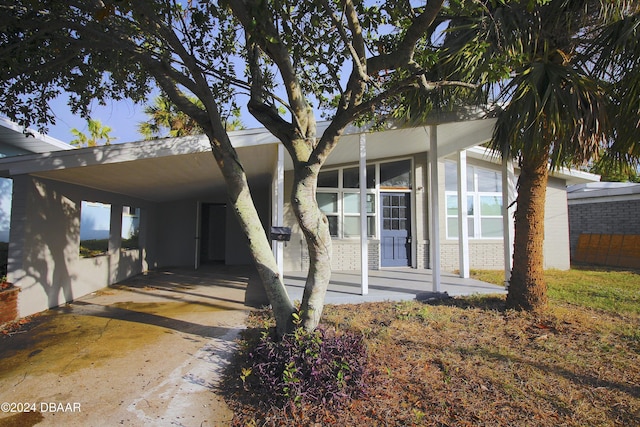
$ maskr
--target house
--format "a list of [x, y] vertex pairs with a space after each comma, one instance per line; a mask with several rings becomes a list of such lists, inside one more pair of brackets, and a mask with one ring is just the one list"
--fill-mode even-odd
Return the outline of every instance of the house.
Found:
[[[1, 175], [13, 179], [13, 193], [8, 279], [22, 288], [18, 307], [21, 316], [47, 309], [148, 270], [171, 266], [192, 266], [196, 268], [205, 263], [246, 264], [251, 262], [245, 241], [233, 215], [228, 211], [225, 184], [211, 154], [209, 143], [202, 135], [29, 155], [0, 160]], [[332, 269], [360, 271], [363, 293], [367, 292], [367, 272], [371, 269], [396, 268], [432, 268], [434, 290], [438, 290], [441, 270], [459, 270], [464, 277], [472, 267], [503, 268], [511, 262], [512, 216], [516, 171], [507, 161], [503, 164], [478, 145], [489, 140], [494, 122], [490, 120], [452, 117], [418, 127], [375, 131], [354, 127], [348, 128], [319, 176], [317, 199], [329, 222], [334, 239]], [[244, 166], [259, 215], [267, 231], [270, 226], [292, 226], [291, 241], [272, 243], [281, 271], [305, 271], [309, 265], [306, 249], [287, 200], [292, 180], [292, 163], [281, 144], [264, 128], [231, 132], [230, 137]], [[547, 199], [546, 267], [569, 268], [569, 239], [565, 185], [594, 181], [595, 175], [562, 171], [550, 178]], [[103, 211], [88, 221], [84, 215], [93, 210]], [[317, 132], [323, 132], [327, 124], [321, 123]]]
[[570, 239], [570, 246], [572, 261], [576, 263], [585, 263], [619, 267], [640, 268], [640, 184], [636, 183], [602, 182], [593, 182], [573, 185], [567, 188], [569, 217]]
[[[42, 134], [32, 129], [26, 129], [19, 125], [3, 117], [0, 117], [0, 158], [4, 158], [34, 153], [45, 153], [60, 150], [66, 150], [73, 149], [74, 147], [61, 141]], [[12, 180], [0, 177], [0, 275], [4, 276], [6, 272], [7, 249], [9, 240], [11, 206]]]
[[47, 153], [53, 151], [75, 149], [73, 146], [29, 128], [26, 129], [19, 125], [3, 117], [0, 117], [0, 158], [15, 156], [33, 153]]

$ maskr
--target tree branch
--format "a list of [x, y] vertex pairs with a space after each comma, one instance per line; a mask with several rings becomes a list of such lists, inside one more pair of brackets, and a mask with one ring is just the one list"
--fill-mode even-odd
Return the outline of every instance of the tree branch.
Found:
[[435, 21], [443, 5], [444, 0], [429, 0], [422, 13], [413, 21], [396, 49], [392, 52], [372, 57], [368, 61], [368, 72], [371, 76], [376, 75], [381, 71], [387, 69], [395, 69], [408, 64], [412, 61], [417, 41], [424, 35], [427, 30]]

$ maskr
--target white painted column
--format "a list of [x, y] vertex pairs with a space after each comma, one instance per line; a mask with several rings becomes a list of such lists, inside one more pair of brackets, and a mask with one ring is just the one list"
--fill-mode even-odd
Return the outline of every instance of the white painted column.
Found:
[[117, 282], [118, 276], [121, 251], [122, 235], [122, 217], [123, 207], [119, 204], [112, 204], [110, 210], [110, 227], [108, 249], [109, 274], [108, 283], [110, 285]]
[[[284, 147], [281, 143], [277, 143], [277, 163], [272, 184], [272, 226], [283, 226], [284, 220]], [[282, 279], [284, 276], [284, 242], [280, 241], [272, 241], [272, 248], [278, 267], [278, 273]]]
[[431, 202], [430, 239], [430, 256], [432, 273], [433, 287], [434, 292], [441, 292], [440, 238], [439, 193], [437, 135], [437, 126], [432, 124], [429, 128], [429, 137], [430, 135], [429, 148], [430, 198]]
[[468, 218], [467, 205], [467, 155], [465, 150], [458, 151], [457, 176], [458, 186], [457, 190], [458, 198], [458, 230], [459, 262], [460, 278], [470, 278], [469, 245]]
[[514, 226], [515, 201], [517, 196], [516, 189], [516, 183], [514, 171], [513, 161], [507, 158], [503, 158], [502, 178], [503, 218], [503, 233], [504, 255], [505, 287], [507, 287], [510, 279], [513, 262]]
[[361, 295], [368, 295], [368, 243], [367, 220], [367, 187], [366, 164], [366, 135], [362, 132], [359, 136], [359, 179], [360, 201], [360, 236], [361, 258]]

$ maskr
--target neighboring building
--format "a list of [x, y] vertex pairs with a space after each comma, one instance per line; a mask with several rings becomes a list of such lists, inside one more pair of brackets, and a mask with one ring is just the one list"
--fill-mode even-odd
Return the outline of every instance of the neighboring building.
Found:
[[[57, 305], [145, 271], [168, 266], [192, 266], [197, 269], [202, 263], [249, 264], [251, 258], [237, 222], [227, 207], [226, 186], [211, 153], [207, 138], [196, 136], [80, 149], [69, 152], [30, 155], [12, 159], [0, 159], [0, 171], [15, 180], [8, 278], [22, 288], [19, 304], [21, 317]], [[469, 267], [502, 268], [509, 263], [512, 233], [511, 216], [503, 214], [515, 198], [513, 169], [490, 157], [484, 149], [475, 147], [490, 139], [494, 120], [449, 121], [412, 128], [372, 132], [356, 128], [348, 129], [326, 163], [319, 178], [317, 197], [321, 209], [326, 213], [334, 239], [332, 269], [362, 271], [384, 268], [432, 268], [435, 287], [439, 286], [439, 270], [460, 270], [464, 276]], [[292, 163], [281, 144], [264, 128], [231, 132], [231, 140], [244, 166], [259, 215], [267, 231], [270, 226], [292, 226], [293, 236], [286, 244], [274, 242], [274, 253], [283, 271], [305, 271], [309, 265], [307, 251], [288, 202], [292, 181]], [[563, 172], [550, 177], [548, 189], [545, 251], [546, 267], [569, 268], [569, 252], [565, 185], [597, 180], [592, 174]], [[98, 217], [110, 219], [105, 227], [83, 217], [88, 204], [105, 213]], [[458, 221], [457, 194], [466, 194], [467, 207]], [[81, 237], [88, 223], [93, 223], [94, 239]], [[360, 238], [360, 229], [366, 230], [367, 238]], [[327, 124], [320, 124], [318, 131], [323, 132]], [[359, 194], [367, 194], [361, 204]]]
[[610, 266], [640, 268], [640, 184], [634, 183], [601, 182], [574, 185], [567, 188], [569, 213], [571, 260], [578, 263], [598, 264]]

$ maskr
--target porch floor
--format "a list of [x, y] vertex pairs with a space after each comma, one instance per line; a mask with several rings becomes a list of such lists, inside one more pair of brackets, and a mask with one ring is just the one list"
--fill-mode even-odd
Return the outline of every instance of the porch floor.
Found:
[[[433, 284], [432, 271], [428, 269], [399, 268], [395, 269], [373, 270], [369, 272], [368, 295], [361, 295], [361, 276], [359, 271], [333, 271], [325, 301], [329, 304], [338, 304], [383, 301], [396, 301], [433, 298], [439, 295], [433, 291]], [[472, 279], [464, 279], [450, 273], [441, 273], [441, 293], [446, 293], [450, 296], [459, 296], [477, 294], [502, 294], [507, 293], [503, 287]], [[305, 272], [285, 272], [285, 284], [291, 299], [297, 301], [302, 299], [306, 276]]]

